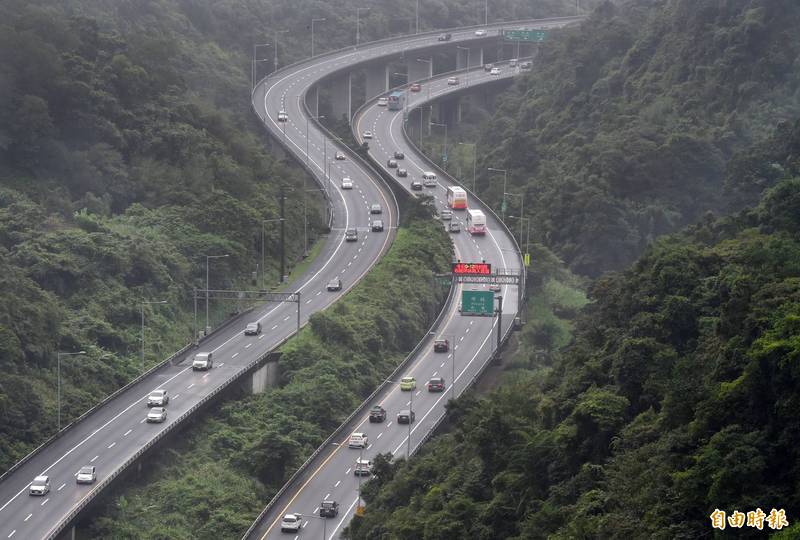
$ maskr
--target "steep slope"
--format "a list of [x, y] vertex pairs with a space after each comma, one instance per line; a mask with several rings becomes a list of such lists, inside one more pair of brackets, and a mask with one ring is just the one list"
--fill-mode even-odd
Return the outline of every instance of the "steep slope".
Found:
[[[711, 538], [711, 515], [717, 508], [727, 513], [783, 509], [793, 525], [800, 510], [797, 485], [800, 480], [800, 424], [796, 414], [800, 397], [797, 363], [800, 357], [800, 178], [796, 148], [800, 139], [800, 123], [782, 131], [784, 153], [773, 147], [761, 149], [761, 169], [782, 170], [755, 208], [718, 221], [709, 216], [685, 231], [657, 241], [629, 270], [598, 279], [590, 289], [591, 304], [584, 309], [577, 325], [575, 344], [557, 356], [551, 368], [514, 372], [515, 381], [485, 399], [463, 398], [452, 408], [451, 432], [435, 440], [410, 465], [381, 463], [376, 477], [364, 490], [368, 511], [363, 519], [354, 521], [349, 539], [409, 538]], [[729, 173], [734, 186], [753, 176], [749, 170]], [[740, 535], [761, 537], [757, 529], [745, 526]], [[746, 153], [750, 164], [757, 163], [758, 147]], [[800, 531], [795, 525], [785, 538]]]

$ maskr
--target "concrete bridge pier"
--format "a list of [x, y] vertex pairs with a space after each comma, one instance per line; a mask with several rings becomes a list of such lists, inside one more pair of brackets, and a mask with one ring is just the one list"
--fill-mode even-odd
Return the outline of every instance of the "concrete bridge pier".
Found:
[[307, 92], [305, 96], [306, 104], [309, 109], [311, 113], [315, 117], [319, 115], [319, 94], [318, 87], [314, 84]]
[[365, 99], [368, 100], [385, 93], [389, 87], [389, 66], [384, 64], [378, 64], [366, 67], [366, 94]]
[[243, 384], [245, 388], [245, 390], [253, 394], [259, 394], [265, 392], [268, 388], [272, 388], [278, 384], [279, 376], [279, 365], [278, 361], [280, 357], [280, 353], [271, 353], [262, 365], [254, 370], [245, 380]]
[[330, 95], [332, 116], [337, 120], [345, 116], [349, 124], [352, 117], [352, 81], [351, 72], [335, 78], [331, 81], [330, 88]]
[[[470, 48], [468, 51], [461, 48], [457, 49], [456, 62], [456, 69], [459, 70], [483, 65], [483, 47], [477, 47], [475, 48]], [[466, 64], [468, 60], [470, 64]]]

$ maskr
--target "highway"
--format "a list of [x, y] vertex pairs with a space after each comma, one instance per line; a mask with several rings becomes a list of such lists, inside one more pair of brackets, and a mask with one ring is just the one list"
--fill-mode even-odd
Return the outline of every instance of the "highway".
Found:
[[[388, 416], [384, 423], [370, 423], [367, 412], [359, 417], [352, 428], [345, 432], [321, 461], [263, 517], [248, 538], [294, 538], [280, 531], [280, 519], [289, 512], [303, 514], [303, 527], [299, 537], [316, 538], [323, 534], [328, 538], [337, 538], [357, 507], [359, 484], [369, 478], [354, 475], [355, 460], [389, 452], [396, 457], [406, 457], [410, 445], [412, 451], [443, 415], [446, 402], [455, 394], [459, 394], [490, 358], [496, 344], [497, 318], [461, 316], [456, 304], [452, 304], [434, 335], [450, 340], [450, 352], [438, 354], [431, 349], [434, 336], [427, 337], [425, 345], [403, 373], [396, 377], [373, 401], [386, 409]], [[363, 130], [373, 131], [373, 137], [368, 140], [371, 156], [393, 176], [397, 169], [384, 167], [395, 151], [402, 151], [406, 157], [398, 162], [399, 168], [407, 169], [409, 177], [396, 179], [411, 195], [411, 180], [421, 180], [422, 171], [432, 170], [428, 160], [407, 143], [402, 132], [403, 110], [391, 111], [374, 101], [356, 116], [352, 130], [361, 143]], [[453, 220], [461, 224], [462, 232], [452, 234], [457, 257], [463, 261], [478, 262], [482, 260], [492, 263], [494, 268], [520, 271], [521, 262], [513, 241], [491, 214], [487, 212], [488, 234], [474, 237], [465, 231], [465, 211], [454, 211]], [[512, 76], [518, 71], [500, 63], [501, 75], [490, 75], [481, 68], [459, 74], [460, 86], [447, 85], [448, 73], [424, 83], [421, 93], [410, 93], [409, 108], [416, 107], [445, 94], [463, 90], [465, 84], [476, 85]], [[502, 331], [506, 332], [518, 311], [516, 286], [503, 286], [499, 294], [504, 297]], [[438, 212], [446, 208], [445, 188], [450, 182], [440, 177], [436, 188], [426, 188], [421, 192], [434, 197]], [[335, 518], [324, 520], [316, 517], [322, 500], [334, 500], [340, 504], [340, 514]], [[370, 445], [365, 449], [349, 449], [346, 442], [354, 431], [368, 434]], [[425, 385], [431, 377], [445, 377], [446, 390], [440, 393], [428, 392]], [[416, 419], [411, 425], [397, 424], [397, 412], [410, 408], [415, 411]], [[397, 383], [404, 375], [416, 378], [417, 389], [402, 392]], [[485, 289], [482, 285], [464, 285], [473, 290]]]

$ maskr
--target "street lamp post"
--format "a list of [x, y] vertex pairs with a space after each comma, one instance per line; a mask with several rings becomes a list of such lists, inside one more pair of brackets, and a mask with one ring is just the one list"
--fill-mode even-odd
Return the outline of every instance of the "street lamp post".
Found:
[[[456, 345], [455, 334], [440, 334], [440, 337], [448, 338], [452, 344], [452, 368], [451, 373], [452, 377], [451, 388], [451, 399], [455, 399], [455, 385], [456, 379], [455, 375], [456, 353]], [[430, 335], [436, 335], [436, 332], [430, 332]]]
[[82, 355], [87, 353], [84, 351], [80, 351], [76, 352], [69, 353], [61, 352], [57, 352], [57, 420], [58, 430], [60, 433], [61, 427], [61, 379], [60, 370], [61, 356]]
[[[415, 388], [410, 391], [409, 412], [408, 434], [407, 439], [407, 459], [411, 460], [410, 459], [411, 453], [411, 429], [413, 410], [413, 401], [414, 391], [417, 389]], [[400, 385], [402, 381], [395, 381], [390, 379], [386, 379], [386, 382], [392, 384]]]
[[356, 47], [358, 47], [360, 40], [360, 11], [364, 10], [368, 10], [371, 8], [365, 7], [358, 7], [357, 9], [356, 7], [357, 14], [356, 35]]
[[296, 513], [296, 515], [306, 518], [310, 518], [311, 517], [322, 520], [323, 524], [323, 540], [327, 540], [327, 518], [313, 514]]
[[484, 0], [484, 25], [488, 25], [488, 0]]
[[141, 304], [141, 357], [142, 373], [144, 373], [145, 369], [144, 343], [145, 339], [144, 330], [145, 332], [144, 325], [145, 321], [144, 306], [151, 304], [165, 304], [167, 303], [166, 299], [161, 301], [142, 301]]
[[311, 25], [311, 56], [313, 59], [314, 55], [314, 24], [317, 22], [321, 22], [326, 21], [326, 18], [312, 18]]
[[[507, 193], [503, 195], [513, 196], [520, 198], [520, 215], [524, 217], [524, 194]], [[519, 241], [521, 245], [523, 239], [522, 236], [522, 221], [520, 220], [519, 237]]]
[[472, 190], [474, 194], [476, 191], [476, 159], [477, 147], [476, 143], [469, 143], [459, 142], [458, 145], [464, 145], [471, 146], [473, 151], [473, 172], [472, 176], [473, 182], [473, 186]]
[[[523, 219], [526, 223], [525, 249], [525, 253], [529, 253], [529, 246], [530, 224], [530, 218], [521, 216], [507, 216], [511, 219], [520, 219], [520, 228], [522, 224]], [[522, 238], [520, 238], [520, 243], [522, 243]], [[521, 229], [520, 230], [520, 236], [521, 234]]]
[[223, 255], [205, 255], [206, 259], [206, 319], [206, 335], [210, 332], [209, 319], [209, 259], [216, 258], [225, 258], [229, 257], [228, 253]]
[[269, 43], [264, 44], [254, 44], [253, 49], [253, 59], [251, 73], [251, 88], [254, 88], [256, 80], [257, 74], [257, 62], [269, 61], [266, 59], [257, 60], [257, 47], [267, 47], [272, 45]]
[[416, 8], [415, 12], [416, 24], [416, 29], [415, 33], [419, 35], [419, 0], [416, 0]]
[[[416, 59], [419, 63], [420, 62], [428, 63], [430, 66], [429, 71], [429, 73], [432, 77], [433, 73], [433, 65], [432, 67], [433, 60], [431, 59], [426, 59], [418, 58]], [[428, 100], [430, 100], [431, 96], [431, 88], [430, 81], [427, 85], [426, 83], [427, 88]]]
[[444, 140], [443, 163], [443, 170], [447, 171], [448, 152], [447, 151], [447, 125], [443, 123], [429, 122], [430, 125], [434, 125], [444, 127], [444, 133], [445, 131]]
[[[276, 218], [270, 219], [262, 220], [261, 235], [261, 263], [262, 267], [261, 276], [262, 289], [266, 290], [265, 275], [265, 224], [272, 222], [282, 222], [285, 218]], [[283, 250], [283, 245], [281, 245], [281, 250]]]
[[502, 172], [504, 175], [503, 194], [501, 206], [501, 220], [504, 221], [506, 202], [505, 197], [506, 193], [507, 179], [507, 171], [508, 170], [490, 167], [486, 170], [496, 172]]

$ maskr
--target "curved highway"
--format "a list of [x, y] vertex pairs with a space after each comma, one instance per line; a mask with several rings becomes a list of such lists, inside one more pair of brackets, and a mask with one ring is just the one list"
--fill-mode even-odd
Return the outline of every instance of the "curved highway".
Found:
[[[337, 538], [357, 507], [360, 482], [367, 479], [355, 475], [356, 460], [371, 458], [380, 453], [390, 453], [395, 457], [402, 457], [415, 450], [444, 414], [447, 400], [460, 393], [491, 357], [496, 345], [497, 318], [461, 316], [454, 302], [432, 336], [428, 336], [419, 353], [408, 365], [369, 405], [381, 405], [388, 413], [383, 423], [371, 423], [367, 412], [348, 425], [348, 429], [278, 499], [256, 523], [246, 538], [264, 539], [288, 537]], [[413, 195], [421, 192], [411, 190], [411, 181], [421, 181], [422, 172], [434, 170], [428, 159], [416, 151], [403, 135], [404, 110], [389, 110], [373, 101], [356, 114], [352, 128], [359, 142], [368, 142], [370, 156], [407, 191]], [[453, 211], [453, 221], [461, 223], [461, 232], [452, 234], [457, 258], [467, 262], [489, 261], [494, 268], [520, 272], [521, 259], [513, 240], [491, 212], [485, 209], [488, 230], [486, 236], [473, 236], [465, 231], [465, 211]], [[464, 73], [443, 74], [423, 83], [422, 92], [407, 93], [409, 109], [421, 106], [446, 94], [463, 91], [466, 87], [492, 82], [515, 75], [519, 69], [500, 63], [500, 75], [492, 75], [480, 68]], [[517, 287], [505, 285], [498, 294], [503, 296], [502, 333], [506, 333], [517, 314]], [[446, 209], [446, 186], [453, 184], [440, 176], [436, 187], [424, 187], [422, 193], [433, 196], [438, 212]], [[297, 536], [281, 533], [281, 518], [288, 513], [302, 514], [302, 529]], [[340, 506], [336, 518], [319, 518], [320, 502], [333, 499]], [[351, 433], [366, 433], [370, 444], [364, 449], [347, 448]], [[397, 164], [408, 171], [408, 178], [396, 178], [397, 169], [385, 166], [397, 150], [405, 155]], [[444, 377], [445, 392], [428, 392], [425, 382], [434, 377]], [[403, 409], [413, 409], [416, 420], [410, 425], [397, 424], [397, 414]], [[443, 353], [434, 352], [432, 346], [433, 337], [449, 339], [450, 351]], [[416, 389], [409, 391], [400, 390], [398, 382], [401, 377], [415, 377]], [[458, 297], [463, 286], [473, 290], [486, 289], [483, 285], [458, 286]], [[458, 75], [460, 84], [448, 85], [449, 75]], [[452, 35], [467, 39], [474, 33], [470, 31]], [[483, 208], [477, 201], [470, 200], [470, 208]], [[363, 139], [362, 132], [372, 131], [372, 138]]]

